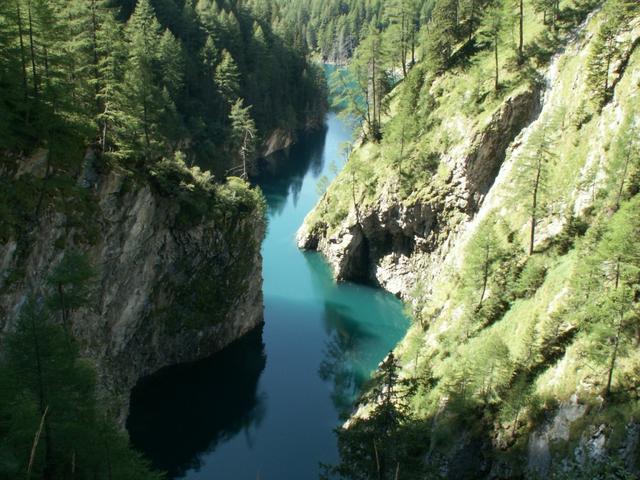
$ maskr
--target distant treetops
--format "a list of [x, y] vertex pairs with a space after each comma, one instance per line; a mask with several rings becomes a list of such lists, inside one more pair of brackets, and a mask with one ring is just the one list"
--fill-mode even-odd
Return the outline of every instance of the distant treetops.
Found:
[[237, 1], [119, 0], [114, 2], [105, 0], [18, 0], [7, 4], [0, 19], [0, 150], [20, 152], [42, 143], [50, 149], [53, 169], [61, 160], [62, 151], [71, 151], [70, 145], [92, 145], [110, 158], [127, 163], [152, 162], [181, 150], [190, 162], [215, 163], [220, 156], [240, 156], [233, 132], [232, 107], [240, 98], [247, 107], [260, 137], [277, 128], [292, 129], [322, 121], [325, 107], [324, 81], [321, 71], [307, 61], [303, 50], [287, 44], [264, 17], [253, 14], [250, 8]]

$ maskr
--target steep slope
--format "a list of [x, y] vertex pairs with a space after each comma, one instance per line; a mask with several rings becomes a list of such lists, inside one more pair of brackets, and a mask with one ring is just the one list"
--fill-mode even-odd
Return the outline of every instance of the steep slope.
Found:
[[[212, 178], [196, 169], [189, 169], [177, 160], [160, 162], [147, 176], [135, 177], [129, 172], [104, 167], [90, 152], [85, 159], [83, 171], [72, 183], [64, 185], [68, 177], [51, 178], [50, 183], [61, 182], [60, 191], [49, 194], [39, 220], [3, 237], [0, 253], [0, 331], [4, 334], [11, 332], [21, 307], [29, 295], [42, 295], [45, 290], [70, 289], [67, 298], [72, 299], [72, 285], [57, 286], [50, 276], [70, 252], [81, 252], [96, 274], [88, 282], [89, 298], [79, 306], [68, 305], [70, 329], [80, 342], [82, 353], [96, 363], [103, 396], [109, 402], [119, 400], [114, 409], [125, 418], [129, 391], [139, 378], [167, 365], [199, 359], [219, 350], [262, 322], [261, 263], [260, 247], [264, 232], [264, 208], [260, 194], [237, 178], [220, 185], [213, 184]], [[30, 159], [15, 163], [10, 183], [17, 192], [29, 192], [43, 173], [47, 151], [41, 150]]]
[[[593, 86], [594, 68], [611, 15], [609, 10], [594, 13], [562, 40], [564, 45], [545, 68], [540, 82], [509, 81], [498, 95], [479, 93], [473, 69], [452, 71], [436, 78], [409, 78], [393, 92], [385, 132], [391, 132], [410, 88], [419, 114], [432, 119], [413, 141], [429, 145], [396, 160], [399, 142], [358, 145], [341, 175], [299, 231], [299, 246], [324, 252], [337, 278], [371, 281], [404, 298], [410, 305], [416, 321], [398, 350], [400, 385], [413, 385], [395, 400], [410, 416], [398, 429], [405, 449], [394, 447], [395, 463], [408, 462], [405, 452], [419, 452], [420, 464], [450, 478], [511, 478], [526, 474], [546, 474], [576, 460], [583, 469], [588, 459], [619, 455], [630, 470], [637, 469], [637, 418], [635, 405], [637, 349], [622, 350], [623, 331], [637, 324], [637, 299], [621, 307], [592, 303], [589, 287], [607, 296], [612, 284], [601, 279], [595, 288], [587, 279], [610, 267], [613, 246], [603, 247], [624, 223], [629, 230], [621, 244], [632, 245], [637, 237], [638, 120], [640, 101], [640, 17], [635, 13], [614, 32], [603, 101]], [[381, 397], [374, 390], [353, 422], [369, 417]], [[541, 158], [543, 185], [538, 189], [534, 168]], [[622, 308], [619, 322], [606, 319], [615, 308]], [[637, 292], [637, 274], [628, 276], [629, 288]], [[530, 250], [532, 211], [536, 234]], [[535, 182], [538, 204], [530, 203]], [[636, 342], [629, 332], [628, 345]]]

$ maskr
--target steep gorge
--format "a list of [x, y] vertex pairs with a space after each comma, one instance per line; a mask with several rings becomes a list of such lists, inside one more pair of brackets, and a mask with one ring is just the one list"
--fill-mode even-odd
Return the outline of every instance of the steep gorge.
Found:
[[[449, 115], [424, 134], [435, 138], [441, 150], [438, 166], [426, 182], [414, 182], [408, 190], [402, 188], [401, 176], [385, 164], [386, 149], [366, 141], [357, 146], [343, 172], [298, 232], [298, 246], [324, 253], [337, 280], [357, 279], [372, 282], [403, 298], [412, 308], [416, 321], [395, 352], [400, 361], [400, 377], [408, 380], [426, 377], [429, 383], [410, 402], [409, 410], [430, 432], [424, 443], [422, 460], [448, 478], [511, 478], [526, 472], [544, 475], [570, 462], [620, 455], [627, 466], [637, 472], [637, 420], [630, 405], [608, 406], [599, 392], [601, 379], [585, 361], [586, 338], [575, 333], [587, 328], [571, 315], [569, 303], [581, 262], [572, 246], [567, 253], [552, 254], [578, 221], [590, 222], [609, 207], [603, 205], [612, 194], [610, 177], [615, 170], [613, 152], [628, 128], [637, 129], [640, 80], [640, 19], [636, 16], [616, 37], [617, 53], [607, 73], [612, 96], [602, 109], [589, 115], [588, 65], [605, 15], [597, 11], [567, 37], [565, 45], [551, 59], [536, 87], [519, 87], [504, 94], [499, 102], [469, 113], [465, 107], [470, 91], [451, 91], [456, 73], [436, 78], [428, 89], [438, 108], [449, 103]], [[516, 192], [523, 165], [536, 140], [551, 123], [553, 127], [553, 155], [543, 214], [537, 222], [535, 249], [545, 272], [531, 294], [501, 301], [500, 283], [489, 288], [489, 321], [473, 321], [485, 314], [464, 302], [465, 272], [469, 272], [471, 246], [483, 223], [505, 232], [505, 244], [515, 252], [517, 272], [530, 261], [519, 252], [528, 240], [530, 220]], [[482, 376], [478, 390], [484, 393], [487, 372], [481, 373], [484, 362], [506, 371], [492, 401], [477, 392], [476, 406], [461, 414], [454, 403], [457, 381], [473, 389], [475, 375]], [[543, 399], [542, 413], [523, 401], [514, 418], [507, 412], [513, 403], [516, 380], [522, 380], [532, 398]], [[354, 418], [367, 418], [378, 400], [367, 395]], [[540, 355], [531, 374], [523, 374], [521, 365], [532, 360], [526, 355]], [[500, 364], [495, 355], [504, 345], [507, 364]], [[391, 111], [403, 87], [401, 83], [391, 95]], [[625, 369], [634, 364], [636, 357], [632, 352], [624, 361]], [[510, 275], [505, 266], [495, 275]]]

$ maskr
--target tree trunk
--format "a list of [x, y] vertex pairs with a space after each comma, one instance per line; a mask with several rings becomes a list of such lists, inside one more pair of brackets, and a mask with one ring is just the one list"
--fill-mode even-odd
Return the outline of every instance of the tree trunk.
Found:
[[58, 283], [58, 294], [60, 299], [61, 315], [62, 324], [68, 340], [70, 340], [70, 331], [68, 323], [68, 317], [65, 303], [65, 299], [63, 285], [60, 283]]
[[21, 60], [23, 86], [24, 92], [24, 97], [26, 102], [28, 95], [27, 74], [26, 65], [26, 60], [24, 44], [23, 35], [24, 37], [22, 22], [20, 6], [20, 0], [16, 0], [17, 20]]
[[614, 348], [611, 356], [610, 363], [608, 371], [606, 387], [604, 396], [605, 400], [609, 399], [611, 392], [612, 378], [615, 367], [616, 362], [619, 348], [620, 338], [622, 331], [623, 319], [623, 315], [622, 310], [619, 314], [620, 316], [614, 341]]
[[48, 420], [46, 418], [47, 406], [45, 406], [46, 403], [44, 383], [44, 376], [38, 334], [38, 330], [33, 316], [31, 316], [31, 330], [35, 356], [39, 407], [40, 413], [44, 421], [45, 443], [45, 465], [43, 471], [43, 479], [48, 480], [52, 478], [53, 458]]
[[28, 27], [30, 46], [31, 59], [32, 69], [32, 75], [34, 86], [34, 96], [37, 101], [39, 94], [37, 74], [35, 55], [35, 47], [33, 37], [32, 13], [31, 6], [31, 1], [29, 0], [27, 5], [28, 7]]
[[519, 3], [519, 45], [518, 49], [519, 55], [519, 61], [522, 62], [523, 60], [523, 34], [524, 24], [523, 20], [524, 12], [524, 0], [520, 0]]
[[498, 37], [497, 34], [494, 40], [494, 44], [495, 66], [495, 90], [498, 91], [499, 87], [499, 67], [498, 46]]
[[95, 81], [95, 100], [96, 114], [103, 110], [100, 99], [99, 92], [100, 94], [99, 69], [99, 61], [97, 41], [97, 33], [98, 23], [96, 11], [97, 7], [96, 4], [96, 0], [91, 0], [92, 43], [93, 63], [93, 70]]
[[482, 307], [483, 302], [487, 287], [488, 282], [489, 270], [489, 248], [485, 248], [485, 259], [483, 267], [483, 285], [479, 301], [478, 310]]
[[616, 199], [616, 209], [619, 209], [622, 196], [629, 165], [631, 157], [630, 152], [627, 153], [624, 166]]
[[539, 161], [534, 184], [532, 203], [531, 214], [530, 238], [529, 255], [533, 255], [534, 251], [536, 219], [537, 214], [538, 192], [541, 174], [542, 166], [541, 162]]

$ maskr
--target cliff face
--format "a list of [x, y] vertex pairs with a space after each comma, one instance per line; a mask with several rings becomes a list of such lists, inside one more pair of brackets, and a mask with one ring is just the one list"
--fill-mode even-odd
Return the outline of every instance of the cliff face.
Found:
[[438, 267], [455, 242], [454, 237], [477, 213], [493, 183], [505, 159], [507, 148], [519, 132], [533, 120], [539, 111], [539, 91], [528, 89], [511, 96], [493, 113], [487, 122], [469, 133], [464, 142], [453, 149], [441, 160], [447, 167], [447, 176], [432, 198], [408, 203], [397, 196], [389, 185], [379, 191], [374, 201], [360, 212], [360, 224], [356, 219], [356, 212], [353, 208], [335, 231], [328, 232], [325, 224], [305, 222], [298, 234], [298, 245], [304, 249], [317, 249], [327, 257], [337, 280], [351, 280], [372, 281], [396, 295], [406, 297], [414, 281], [415, 273], [425, 262], [429, 264], [433, 276], [437, 275]]
[[[410, 191], [402, 191], [397, 174], [384, 167], [384, 146], [361, 145], [297, 234], [300, 248], [318, 250], [326, 256], [337, 280], [361, 280], [372, 282], [403, 298], [411, 307], [417, 320], [395, 352], [401, 363], [401, 377], [409, 379], [422, 372], [432, 384], [410, 401], [412, 414], [429, 428], [433, 443], [425, 443], [423, 460], [449, 478], [513, 478], [528, 471], [543, 475], [568, 461], [582, 462], [608, 454], [619, 456], [628, 467], [637, 472], [638, 427], [630, 405], [623, 404], [613, 407], [602, 402], [602, 373], [583, 360], [594, 344], [588, 344], [589, 328], [571, 313], [569, 303], [576, 280], [574, 273], [585, 259], [569, 247], [569, 253], [551, 253], [576, 220], [588, 223], [600, 213], [606, 218], [614, 214], [601, 201], [611, 195], [612, 178], [629, 173], [614, 164], [616, 146], [628, 128], [637, 128], [640, 112], [640, 18], [634, 18], [616, 35], [616, 53], [607, 72], [610, 97], [601, 110], [590, 111], [589, 68], [603, 17], [597, 12], [569, 36], [564, 47], [552, 57], [536, 88], [520, 88], [507, 94], [499, 105], [473, 115], [455, 111], [425, 135], [453, 138], [443, 149], [438, 168], [426, 183], [415, 182]], [[512, 267], [501, 265], [495, 275], [507, 277], [509, 267], [521, 272], [524, 264], [540, 261], [544, 273], [530, 293], [503, 300], [500, 280], [486, 290], [489, 314], [464, 299], [465, 273], [470, 271], [469, 249], [482, 224], [487, 222], [506, 232], [504, 246], [515, 252]], [[544, 206], [536, 223], [535, 260], [528, 259], [526, 252], [530, 223], [525, 200], [519, 196], [521, 168], [550, 124], [553, 138]], [[487, 364], [505, 371], [492, 400], [486, 399]], [[513, 395], [514, 385], [526, 385], [529, 396], [546, 404], [537, 408]], [[464, 401], [474, 405], [461, 415], [454, 385], [464, 376]], [[454, 95], [437, 93], [446, 80], [435, 80], [429, 91], [442, 102], [456, 102]], [[360, 195], [353, 181], [361, 171], [361, 178], [371, 178], [372, 191]], [[373, 406], [365, 402], [355, 415], [365, 418]], [[621, 363], [634, 366], [639, 357], [632, 351]], [[503, 348], [503, 360], [495, 360], [495, 351]], [[455, 434], [445, 430], [456, 424]], [[626, 412], [615, 418], [611, 411]]]
[[[30, 292], [42, 292], [47, 278], [69, 247], [85, 252], [97, 273], [91, 288], [91, 308], [82, 308], [70, 313], [73, 332], [80, 342], [83, 354], [95, 362], [103, 393], [109, 398], [118, 397], [122, 403], [119, 414], [126, 414], [129, 390], [139, 378], [168, 365], [196, 360], [210, 355], [262, 323], [262, 284], [260, 247], [264, 232], [263, 214], [258, 207], [236, 216], [232, 214], [189, 218], [184, 203], [162, 193], [148, 181], [138, 181], [114, 171], [98, 174], [92, 169], [90, 155], [77, 182], [89, 196], [93, 212], [82, 220], [86, 224], [74, 226], [58, 209], [46, 209], [38, 224], [28, 232], [28, 239], [12, 239], [0, 247], [0, 331], [5, 333], [11, 330], [21, 305]], [[91, 222], [99, 234], [90, 239], [82, 233]], [[37, 159], [28, 173], [37, 174]]]

